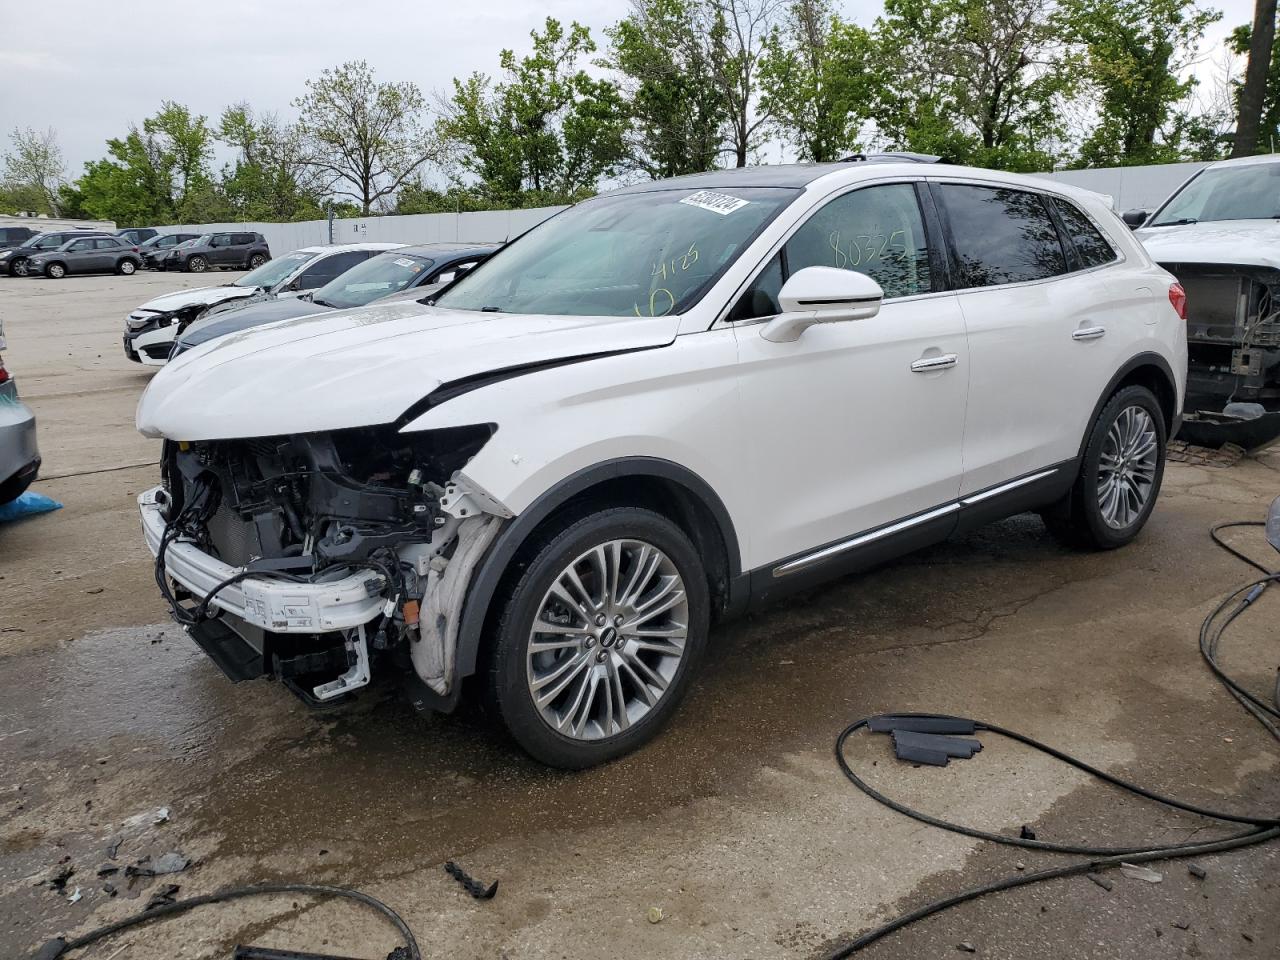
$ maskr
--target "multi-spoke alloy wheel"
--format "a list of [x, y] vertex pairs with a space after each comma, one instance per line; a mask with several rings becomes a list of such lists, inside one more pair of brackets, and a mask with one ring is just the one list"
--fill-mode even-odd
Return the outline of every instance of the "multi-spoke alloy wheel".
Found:
[[615, 539], [598, 545], [577, 557], [561, 572], [543, 598], [529, 635], [527, 679], [530, 693], [543, 720], [557, 732], [576, 739], [594, 740], [621, 733], [645, 717], [657, 704], [673, 681], [684, 653], [688, 630], [688, 602], [684, 582], [673, 561], [659, 548], [639, 540]]
[[674, 713], [689, 686], [706, 643], [712, 606], [705, 560], [686, 533], [669, 518], [644, 506], [583, 507], [537, 535], [520, 557], [489, 641], [487, 697], [516, 741], [537, 760], [565, 769], [581, 769], [621, 756], [651, 739]]
[[1140, 516], [1150, 497], [1154, 485], [1158, 461], [1159, 440], [1154, 420], [1144, 407], [1133, 405], [1123, 409], [1111, 424], [1103, 444], [1099, 462], [1097, 496], [1102, 517], [1109, 526], [1117, 530], [1127, 528]]

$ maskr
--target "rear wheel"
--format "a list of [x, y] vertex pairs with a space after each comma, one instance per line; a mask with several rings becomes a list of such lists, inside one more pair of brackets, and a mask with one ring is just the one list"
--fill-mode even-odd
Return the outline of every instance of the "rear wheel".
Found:
[[191, 272], [205, 272], [208, 268], [209, 264], [205, 257], [198, 255], [193, 255], [187, 260], [186, 269]]
[[66, 268], [62, 263], [55, 262], [47, 265], [44, 270], [45, 275], [50, 278], [57, 279], [64, 278], [67, 272]]
[[256, 253], [249, 258], [248, 265], [248, 269], [255, 269], [263, 265], [267, 260], [266, 256], [260, 253]]
[[651, 739], [672, 715], [686, 691], [705, 644], [709, 619], [709, 597], [704, 566], [685, 533], [660, 514], [639, 507], [602, 509], [567, 523], [539, 540], [508, 597], [494, 639], [489, 694], [512, 737], [533, 757], [556, 768], [581, 769], [621, 756]]
[[122, 259], [117, 266], [117, 269], [120, 274], [128, 276], [134, 274], [137, 269], [137, 265], [133, 260], [127, 259]]
[[1068, 496], [1041, 514], [1052, 534], [1071, 546], [1098, 549], [1112, 549], [1127, 544], [1141, 531], [1154, 507], [1162, 481], [1165, 462], [1166, 429], [1164, 416], [1156, 397], [1145, 387], [1134, 385], [1119, 390], [1102, 409], [1091, 430], [1078, 475]]

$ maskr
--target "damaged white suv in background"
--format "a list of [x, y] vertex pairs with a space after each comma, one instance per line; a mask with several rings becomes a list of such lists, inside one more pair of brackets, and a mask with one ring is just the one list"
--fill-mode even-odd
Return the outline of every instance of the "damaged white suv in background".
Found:
[[1178, 423], [1187, 365], [1182, 291], [1096, 195], [1015, 175], [883, 159], [849, 163], [736, 169], [626, 188], [577, 205], [530, 231], [427, 303], [410, 301], [289, 320], [215, 340], [179, 357], [152, 380], [137, 411], [140, 431], [165, 440], [163, 483], [138, 500], [159, 583], [180, 623], [233, 680], [274, 675], [311, 702], [333, 700], [367, 684], [374, 672], [403, 675], [418, 706], [450, 711], [471, 682], [530, 754], [549, 764], [576, 769], [620, 755], [652, 737], [685, 695], [714, 621], [1005, 515], [1039, 509], [1052, 530], [1076, 545], [1123, 546], [1144, 526], [1160, 490], [1166, 438]]

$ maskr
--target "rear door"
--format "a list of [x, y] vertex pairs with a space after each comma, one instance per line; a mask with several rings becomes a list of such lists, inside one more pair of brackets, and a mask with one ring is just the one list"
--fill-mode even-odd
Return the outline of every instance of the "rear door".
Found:
[[114, 270], [119, 256], [129, 244], [118, 238], [97, 238], [95, 241], [94, 270]]
[[1061, 233], [1051, 199], [1041, 193], [988, 183], [939, 182], [932, 187], [951, 239], [958, 300], [966, 324], [970, 356], [969, 401], [965, 423], [963, 496], [1022, 481], [1075, 458], [1084, 435], [1086, 420], [1118, 364], [1114, 351], [1120, 337], [1105, 338], [1116, 296], [1105, 266], [1082, 270], [1070, 239]]

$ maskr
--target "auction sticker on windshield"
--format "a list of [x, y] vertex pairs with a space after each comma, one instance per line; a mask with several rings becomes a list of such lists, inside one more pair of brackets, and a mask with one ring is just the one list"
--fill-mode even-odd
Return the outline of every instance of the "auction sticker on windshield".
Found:
[[679, 203], [695, 206], [722, 215], [727, 215], [749, 204], [749, 201], [713, 191], [700, 191], [680, 200]]

